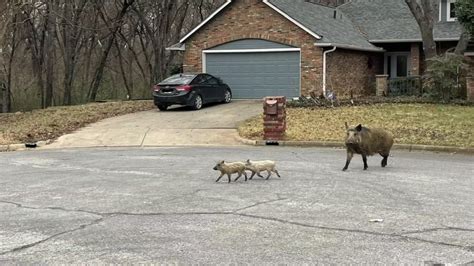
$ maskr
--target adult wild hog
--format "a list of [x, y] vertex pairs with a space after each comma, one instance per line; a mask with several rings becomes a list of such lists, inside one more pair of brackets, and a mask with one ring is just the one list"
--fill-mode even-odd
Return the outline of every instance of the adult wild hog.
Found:
[[265, 171], [267, 171], [267, 175], [266, 179], [268, 180], [271, 175], [272, 172], [276, 173], [276, 174], [279, 178], [280, 176], [278, 172], [275, 167], [276, 167], [276, 163], [273, 161], [265, 160], [267, 161], [253, 161], [247, 160], [245, 164], [246, 168], [246, 170], [248, 170], [252, 171], [252, 174], [249, 179], [251, 180], [256, 173], [258, 176], [263, 178], [264, 177], [260, 175], [260, 172]]
[[227, 174], [229, 184], [231, 181], [231, 174], [238, 173], [238, 174], [237, 178], [233, 181], [237, 181], [242, 175], [242, 173], [245, 177], [245, 181], [247, 181], [247, 175], [245, 171], [245, 164], [242, 162], [228, 162], [222, 161], [218, 163], [217, 163], [213, 170], [217, 170], [221, 172], [221, 174], [216, 181], [217, 182], [221, 179], [224, 174]]
[[368, 167], [367, 162], [367, 156], [371, 156], [376, 153], [380, 154], [383, 158], [381, 165], [383, 167], [387, 166], [387, 162], [393, 143], [393, 136], [388, 132], [382, 129], [371, 129], [364, 127], [360, 124], [354, 128], [349, 128], [346, 122], [347, 135], [345, 142], [347, 149], [347, 159], [343, 171], [347, 170], [352, 158], [354, 154], [361, 154], [363, 160], [364, 166], [364, 170], [367, 170]]

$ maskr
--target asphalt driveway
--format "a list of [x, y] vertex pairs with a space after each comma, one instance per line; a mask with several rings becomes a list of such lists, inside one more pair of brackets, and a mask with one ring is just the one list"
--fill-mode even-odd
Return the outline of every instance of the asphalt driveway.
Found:
[[61, 137], [52, 144], [45, 147], [46, 149], [57, 148], [90, 147], [141, 147], [164, 146], [197, 146], [201, 145], [212, 146], [229, 146], [238, 145], [236, 127], [238, 123], [262, 112], [262, 105], [260, 101], [233, 101], [232, 103], [207, 106], [198, 111], [191, 111], [187, 108], [182, 107], [172, 108], [168, 111], [162, 112], [155, 110], [131, 114], [114, 118], [107, 119], [91, 125], [76, 132]]
[[[283, 147], [243, 147], [228, 148], [206, 147], [49, 150], [0, 154], [0, 264], [162, 264], [185, 265], [192, 264], [215, 265], [338, 264], [369, 265], [423, 265], [427, 262], [462, 264], [474, 261], [474, 204], [473, 191], [474, 166], [472, 156], [395, 151], [387, 168], [380, 168], [380, 157], [369, 157], [369, 171], [363, 171], [360, 157], [354, 160], [347, 172], [340, 171], [345, 161], [345, 150]], [[275, 159], [282, 177], [265, 180], [259, 178], [246, 182], [242, 179], [237, 183], [214, 182], [218, 174], [212, 168], [215, 162], [224, 158], [229, 160], [262, 159]]]

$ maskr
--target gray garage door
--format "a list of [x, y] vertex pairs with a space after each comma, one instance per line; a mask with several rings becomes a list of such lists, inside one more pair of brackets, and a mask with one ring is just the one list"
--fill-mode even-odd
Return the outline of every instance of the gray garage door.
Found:
[[218, 53], [209, 53], [205, 54], [206, 66], [206, 72], [219, 77], [230, 86], [233, 92], [233, 97], [237, 99], [258, 99], [267, 96], [285, 96], [291, 98], [300, 96], [300, 52], [275, 52], [227, 53], [223, 51]]

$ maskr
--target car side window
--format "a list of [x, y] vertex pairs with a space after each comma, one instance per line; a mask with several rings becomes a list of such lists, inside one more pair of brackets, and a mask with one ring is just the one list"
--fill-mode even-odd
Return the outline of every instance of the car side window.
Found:
[[203, 76], [204, 75], [198, 75], [192, 82], [192, 84], [203, 84], [205, 80]]
[[213, 85], [218, 85], [219, 83], [217, 79], [213, 77], [209, 76], [209, 79], [207, 81], [208, 84]]

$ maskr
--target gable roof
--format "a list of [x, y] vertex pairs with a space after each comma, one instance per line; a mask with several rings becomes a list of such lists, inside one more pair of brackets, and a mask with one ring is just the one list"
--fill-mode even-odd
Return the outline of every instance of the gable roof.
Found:
[[[379, 42], [422, 41], [419, 27], [415, 19], [404, 0], [353, 0], [337, 8], [348, 16], [366, 37], [370, 42], [375, 43]], [[434, 37], [436, 41], [459, 40], [462, 33], [462, 26], [456, 22], [436, 22], [434, 29]]]
[[[290, 16], [304, 25], [311, 30], [322, 36], [322, 39], [317, 42], [322, 46], [326, 44], [333, 46], [339, 46], [342, 48], [356, 49], [374, 51], [380, 51], [381, 49], [369, 43], [365, 37], [359, 33], [350, 20], [341, 12], [337, 13], [336, 9], [317, 4], [311, 3], [304, 0], [269, 0], [269, 2]], [[334, 18], [335, 10], [336, 12], [336, 18]]]
[[[181, 39], [180, 42], [181, 43], [185, 42], [188, 38], [196, 32], [203, 26], [206, 24], [232, 2], [232, 0], [228, 0], [220, 7], [206, 19], [197, 26]], [[266, 0], [263, 0], [263, 2], [276, 11], [292, 22], [299, 27], [317, 39], [321, 39], [321, 37], [314, 32], [310, 30], [300, 23], [289, 16], [281, 10], [277, 8]]]
[[[417, 23], [404, 0], [354, 0], [338, 7], [334, 8], [312, 3], [305, 0], [261, 0], [267, 5], [300, 28], [315, 38], [315, 45], [324, 47], [333, 46], [348, 49], [368, 51], [384, 51], [371, 43], [406, 42], [416, 42], [421, 41], [421, 34]], [[462, 26], [456, 22], [438, 22], [435, 26], [434, 33], [436, 41], [459, 40], [462, 32]], [[233, 2], [228, 0], [205, 20], [183, 37], [175, 47], [170, 47], [170, 50], [183, 50], [185, 41]]]

